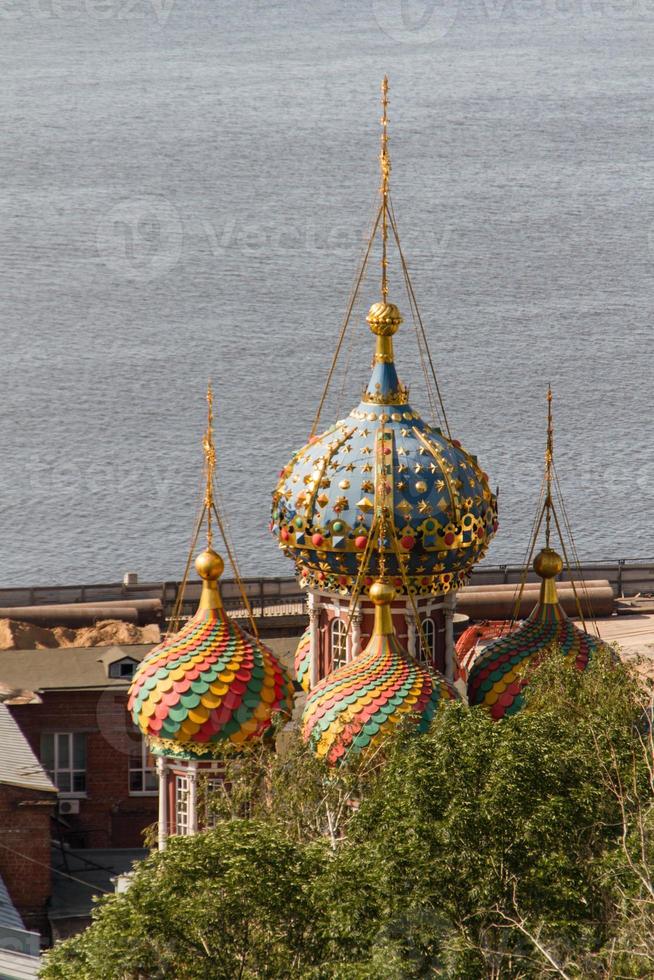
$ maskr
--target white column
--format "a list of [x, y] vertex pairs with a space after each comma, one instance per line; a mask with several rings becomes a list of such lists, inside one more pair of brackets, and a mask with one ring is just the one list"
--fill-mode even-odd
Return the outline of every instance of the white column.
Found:
[[156, 760], [156, 766], [158, 778], [158, 849], [161, 851], [165, 850], [166, 846], [168, 827], [168, 784], [166, 760], [159, 755]]
[[319, 620], [320, 606], [316, 601], [315, 595], [310, 592], [307, 599], [310, 628], [310, 689], [313, 689], [319, 680], [320, 635], [319, 634]]
[[193, 762], [188, 764], [187, 772], [188, 790], [188, 835], [195, 835], [198, 831], [197, 789], [197, 763]]
[[348, 662], [355, 657], [361, 652], [361, 630], [362, 614], [358, 605], [352, 615], [352, 619], [348, 650]]
[[456, 665], [454, 643], [454, 614], [457, 596], [455, 591], [446, 594], [443, 600], [443, 606], [445, 633], [445, 675], [448, 680], [454, 681]]

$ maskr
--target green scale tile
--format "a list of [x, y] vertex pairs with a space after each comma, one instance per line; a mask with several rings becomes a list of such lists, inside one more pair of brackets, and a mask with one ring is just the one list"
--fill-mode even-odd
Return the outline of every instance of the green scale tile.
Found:
[[233, 717], [222, 727], [222, 732], [229, 736], [235, 733], [240, 730], [241, 724]]
[[249, 691], [243, 696], [243, 703], [249, 708], [253, 710], [259, 705], [260, 701], [260, 697], [258, 693]]
[[197, 707], [200, 703], [200, 695], [192, 692], [188, 692], [181, 695], [180, 700], [185, 709], [190, 710]]
[[188, 717], [188, 709], [183, 706], [177, 705], [170, 708], [168, 712], [168, 717], [173, 722], [181, 723]]
[[252, 711], [251, 707], [245, 704], [241, 704], [236, 710], [233, 717], [242, 725], [249, 721], [252, 715]]

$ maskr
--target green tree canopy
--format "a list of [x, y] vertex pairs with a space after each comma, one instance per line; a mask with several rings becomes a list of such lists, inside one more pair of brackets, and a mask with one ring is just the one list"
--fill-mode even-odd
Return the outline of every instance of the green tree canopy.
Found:
[[651, 977], [654, 973], [654, 899], [651, 834], [654, 828], [652, 742], [642, 691], [626, 668], [601, 655], [581, 674], [553, 652], [532, 678], [525, 710], [495, 723], [483, 709], [445, 704], [424, 736], [407, 726], [356, 767], [332, 771], [312, 758], [297, 738], [276, 756], [262, 749], [227, 761], [230, 792], [215, 797], [216, 828], [193, 838], [179, 838], [141, 864], [127, 893], [100, 901], [88, 932], [59, 945], [49, 956], [42, 976], [50, 980], [111, 980], [284, 977], [403, 980], [409, 978]]

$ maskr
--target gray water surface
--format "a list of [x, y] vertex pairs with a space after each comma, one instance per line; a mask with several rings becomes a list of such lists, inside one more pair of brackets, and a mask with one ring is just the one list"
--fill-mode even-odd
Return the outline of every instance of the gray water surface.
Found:
[[[245, 574], [291, 574], [267, 530], [270, 496], [279, 468], [308, 437], [371, 216], [376, 187], [380, 77], [389, 72], [394, 204], [453, 433], [479, 459], [500, 491], [501, 525], [488, 560], [521, 559], [538, 499], [544, 445], [546, 383], [555, 387], [557, 465], [581, 558], [645, 557], [654, 555], [652, 424], [654, 414], [652, 328], [654, 249], [654, 4], [531, 2], [382, 0], [317, 4], [255, 0], [0, 0], [0, 111], [0, 336], [3, 378], [0, 412], [0, 581], [5, 585], [112, 580], [131, 568], [147, 579], [180, 576], [199, 500], [207, 377], [215, 383], [221, 493], [231, 534]], [[369, 369], [371, 345], [364, 311], [378, 296], [376, 265], [363, 289], [324, 419], [325, 426], [356, 403]], [[412, 402], [427, 413], [427, 400], [409, 316], [395, 343], [400, 374], [412, 387]], [[395, 262], [391, 299], [409, 311]]]

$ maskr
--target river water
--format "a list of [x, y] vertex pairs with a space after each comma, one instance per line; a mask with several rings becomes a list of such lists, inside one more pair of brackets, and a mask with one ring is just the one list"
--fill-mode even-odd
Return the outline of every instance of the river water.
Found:
[[[199, 500], [206, 382], [213, 377], [222, 502], [242, 570], [249, 574], [291, 574], [267, 530], [270, 496], [278, 469], [309, 434], [369, 223], [377, 184], [379, 81], [389, 73], [394, 206], [453, 433], [478, 457], [500, 491], [501, 525], [488, 561], [521, 559], [538, 498], [544, 446], [546, 383], [554, 387], [558, 471], [581, 558], [647, 557], [654, 555], [652, 424], [654, 413], [652, 318], [654, 254], [654, 3], [617, 1], [368, 0], [314, 4], [278, 0], [0, 0], [3, 134], [0, 144], [0, 332], [3, 378], [0, 418], [0, 578], [3, 585], [114, 580], [129, 569], [152, 579], [180, 576]], [[378, 293], [376, 267], [365, 282], [323, 418], [326, 424], [357, 402], [369, 368], [371, 342], [362, 316]], [[416, 406], [426, 410], [426, 396], [409, 316], [396, 342], [398, 365]], [[390, 298], [408, 311], [395, 259]]]

